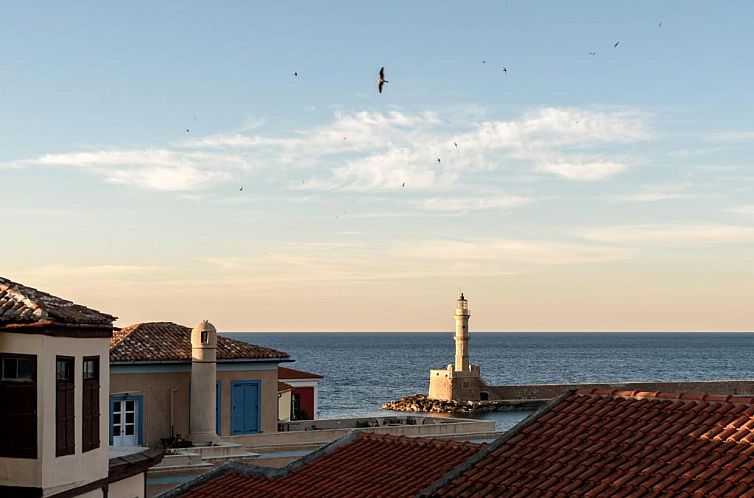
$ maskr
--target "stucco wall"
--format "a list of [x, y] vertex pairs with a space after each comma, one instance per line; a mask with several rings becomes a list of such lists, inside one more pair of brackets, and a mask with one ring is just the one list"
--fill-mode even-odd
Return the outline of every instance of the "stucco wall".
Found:
[[290, 421], [291, 417], [291, 401], [292, 391], [288, 390], [279, 393], [278, 404], [278, 421]]
[[[174, 398], [173, 423], [174, 433], [188, 437], [189, 431], [190, 365], [176, 365], [174, 369], [182, 371], [151, 371], [145, 366], [133, 367], [139, 373], [123, 373], [128, 367], [118, 366], [117, 371], [111, 374], [111, 395], [136, 394], [143, 396], [143, 445], [153, 447], [161, 440], [171, 436], [171, 390]], [[220, 383], [221, 395], [221, 433], [225, 435], [230, 434], [231, 426], [231, 380], [260, 380], [260, 429], [265, 432], [273, 432], [277, 430], [278, 401], [277, 396], [277, 364], [272, 363], [264, 368], [256, 366], [254, 370], [245, 370], [223, 371], [223, 365], [218, 366], [217, 379]]]
[[145, 482], [145, 473], [140, 473], [131, 477], [109, 484], [108, 498], [144, 498]]
[[144, 446], [154, 447], [161, 438], [167, 438], [171, 436], [171, 392], [173, 392], [174, 406], [173, 414], [174, 430], [173, 434], [180, 434], [187, 439], [189, 432], [189, 397], [190, 371], [184, 372], [134, 373], [135, 374], [117, 373], [111, 373], [110, 390], [110, 395], [143, 395], [142, 415], [143, 419], [141, 425]]
[[[0, 486], [18, 486], [41, 487], [46, 495], [59, 492], [107, 477], [108, 471], [108, 405], [109, 379], [108, 370], [109, 338], [73, 338], [3, 332], [0, 336], [0, 351], [37, 355], [37, 459], [0, 458]], [[56, 413], [56, 355], [74, 357], [75, 454], [56, 457], [55, 417]], [[100, 447], [82, 454], [83, 356], [100, 356]]]
[[231, 430], [231, 382], [235, 380], [260, 380], [261, 391], [260, 396], [260, 431], [265, 432], [277, 432], [277, 413], [278, 409], [277, 388], [277, 365], [273, 364], [269, 369], [263, 370], [231, 371], [217, 371], [217, 380], [221, 382], [221, 401], [222, 435], [229, 435]]

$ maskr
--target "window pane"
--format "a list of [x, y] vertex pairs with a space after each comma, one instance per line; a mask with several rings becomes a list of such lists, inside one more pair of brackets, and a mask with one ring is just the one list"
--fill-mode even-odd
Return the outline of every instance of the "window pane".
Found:
[[13, 379], [17, 378], [17, 364], [18, 360], [14, 358], [3, 358], [3, 368], [2, 377], [5, 379]]
[[134, 422], [134, 413], [132, 412], [127, 412], [126, 415], [126, 423], [131, 424], [135, 423]]
[[134, 425], [126, 425], [125, 429], [125, 433], [127, 436], [134, 435]]
[[134, 401], [126, 401], [126, 411], [134, 411]]
[[71, 381], [73, 378], [72, 374], [73, 372], [73, 359], [67, 358], [58, 358], [56, 362], [56, 375], [58, 380], [65, 381]]
[[116, 436], [120, 436], [121, 432], [121, 428], [120, 425], [114, 425], [113, 428], [113, 435]]
[[113, 406], [113, 411], [116, 412], [121, 412], [121, 402], [119, 401], [114, 401]]
[[32, 380], [33, 368], [33, 361], [27, 358], [23, 358], [18, 360], [18, 379], [25, 380]]
[[89, 359], [84, 359], [84, 380], [94, 380], [98, 379], [98, 359], [94, 358]]
[[115, 413], [114, 411], [113, 416], [113, 424], [120, 424], [121, 422], [121, 415], [119, 412]]

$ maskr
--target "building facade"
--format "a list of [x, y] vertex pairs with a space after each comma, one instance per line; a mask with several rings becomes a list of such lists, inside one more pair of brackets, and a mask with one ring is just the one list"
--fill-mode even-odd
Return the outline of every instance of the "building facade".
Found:
[[317, 417], [319, 394], [318, 395], [319, 385], [323, 378], [322, 375], [307, 372], [282, 366], [278, 368], [278, 376], [279, 380], [287, 385], [291, 388], [290, 400], [291, 404], [290, 409], [290, 420], [315, 420]]
[[[133, 458], [145, 465], [121, 465], [115, 474], [110, 472], [111, 463], [108, 442], [109, 343], [115, 317], [108, 315], [0, 277], [0, 496], [26, 497], [73, 496], [122, 496], [117, 489], [127, 489], [130, 496], [144, 496], [143, 471], [162, 457], [152, 453]], [[141, 491], [133, 495], [133, 483], [141, 480]]]
[[[215, 434], [220, 437], [277, 431], [278, 411], [278, 367], [280, 363], [292, 361], [287, 353], [217, 335], [212, 326], [204, 321], [195, 330], [170, 322], [153, 322], [132, 325], [115, 332], [109, 348], [111, 375], [109, 407], [109, 437], [115, 446], [156, 445], [164, 439], [200, 437], [195, 443], [206, 443], [212, 440], [207, 427], [192, 430], [192, 421], [207, 420], [207, 410], [214, 411]], [[207, 392], [206, 382], [214, 382], [214, 400], [198, 394]], [[203, 344], [202, 332], [206, 332], [209, 343]], [[213, 369], [215, 378], [208, 380]]]

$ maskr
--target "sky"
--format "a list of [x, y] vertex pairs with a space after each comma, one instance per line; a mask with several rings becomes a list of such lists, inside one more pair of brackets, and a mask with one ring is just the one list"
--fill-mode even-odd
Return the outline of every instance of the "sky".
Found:
[[[750, 91], [754, 75], [754, 5], [749, 2], [654, 1], [497, 1], [471, 2], [114, 2], [25, 2], [0, 10], [0, 188], [2, 203], [0, 275], [118, 316], [120, 325], [166, 319], [188, 325], [206, 318], [225, 331], [451, 331], [455, 301], [460, 290], [469, 298], [472, 331], [746, 331], [754, 330], [754, 103]], [[388, 82], [380, 95], [376, 80], [382, 66]]]

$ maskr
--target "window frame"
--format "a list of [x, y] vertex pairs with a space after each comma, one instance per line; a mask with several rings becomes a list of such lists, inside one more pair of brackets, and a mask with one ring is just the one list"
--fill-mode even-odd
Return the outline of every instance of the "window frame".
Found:
[[[99, 448], [101, 444], [99, 427], [101, 414], [100, 411], [100, 391], [101, 365], [100, 356], [84, 356], [82, 362], [82, 452], [86, 452]], [[95, 366], [93, 377], [87, 378], [87, 363], [94, 362]]]
[[[75, 367], [76, 361], [74, 356], [56, 355], [55, 360], [55, 374], [56, 390], [55, 413], [55, 427], [56, 457], [75, 454]], [[70, 362], [70, 373], [70, 378], [60, 378], [59, 364], [61, 361]]]
[[[32, 364], [31, 379], [25, 379], [3, 378], [0, 371], [0, 458], [38, 459], [38, 412], [37, 408], [38, 380], [38, 356], [34, 354], [27, 354], [7, 352], [0, 352], [0, 370], [4, 367], [5, 358], [30, 360]], [[26, 411], [22, 410], [24, 403], [17, 402], [16, 395], [27, 404]], [[29, 439], [20, 438], [23, 445], [19, 445], [19, 436], [24, 436]], [[24, 435], [23, 428], [30, 428]], [[11, 407], [20, 413], [14, 413]], [[2, 401], [6, 400], [7, 406]]]

